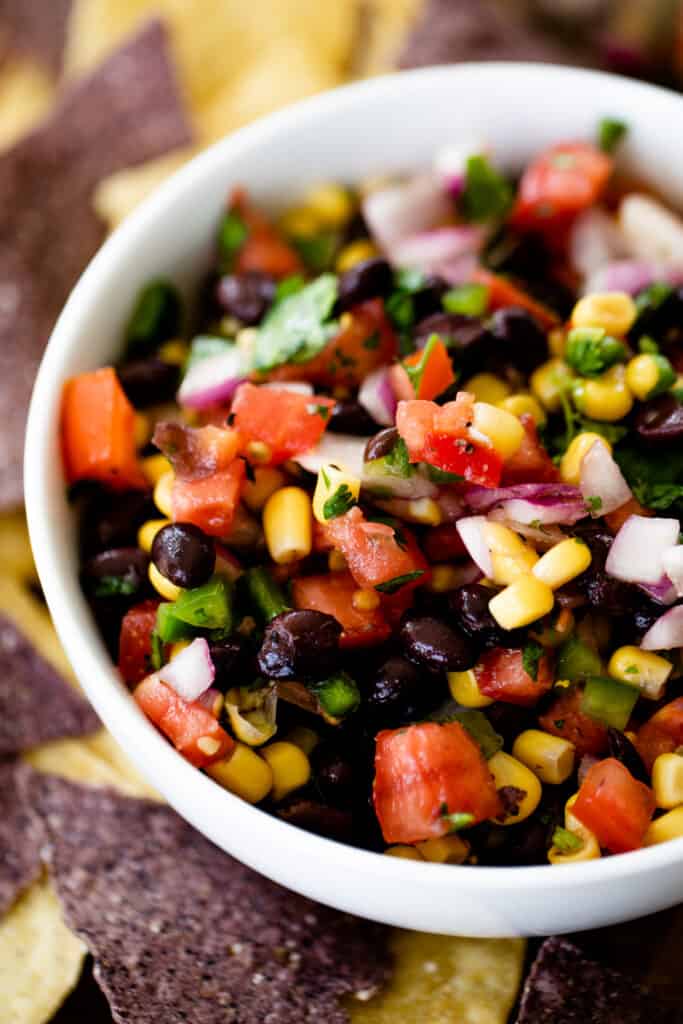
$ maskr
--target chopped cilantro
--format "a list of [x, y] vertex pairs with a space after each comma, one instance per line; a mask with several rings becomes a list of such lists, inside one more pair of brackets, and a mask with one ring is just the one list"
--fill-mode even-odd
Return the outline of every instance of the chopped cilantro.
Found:
[[154, 671], [158, 671], [162, 666], [164, 662], [163, 649], [164, 645], [160, 635], [156, 629], [152, 631], [151, 638], [151, 656], [150, 658], [151, 666]]
[[474, 823], [475, 817], [471, 812], [458, 812], [448, 813], [447, 805], [443, 804], [440, 817], [449, 824], [449, 830], [451, 833], [456, 832]]
[[424, 570], [420, 569], [393, 578], [375, 586], [376, 591], [386, 594], [393, 594], [400, 590], [404, 585], [417, 579], [424, 575]]
[[248, 237], [248, 228], [241, 216], [234, 210], [229, 210], [224, 216], [219, 227], [218, 240], [219, 253], [222, 263], [227, 269], [231, 268], [234, 258]]
[[346, 513], [356, 502], [347, 484], [341, 484], [333, 494], [323, 503], [323, 515], [326, 520], [333, 519]]
[[615, 118], [605, 117], [599, 121], [598, 128], [598, 144], [601, 149], [608, 154], [612, 154], [620, 143], [624, 138], [628, 130], [628, 125], [623, 121]]
[[330, 481], [329, 476], [324, 468], [321, 468], [320, 472], [324, 483], [327, 488], [331, 487], [330, 486]]
[[552, 839], [553, 845], [563, 853], [567, 854], [574, 853], [581, 849], [583, 845], [583, 841], [580, 836], [563, 827], [559, 826], [554, 831]]
[[400, 290], [391, 294], [386, 301], [385, 306], [385, 310], [390, 319], [397, 328], [402, 329], [406, 329], [412, 325], [415, 314], [413, 297], [408, 293]]
[[630, 665], [624, 670], [626, 674], [638, 674], [638, 668], [635, 664], [631, 664], [633, 665]]
[[537, 681], [539, 664], [540, 660], [543, 655], [543, 649], [537, 642], [528, 642], [523, 649], [522, 658], [522, 665], [524, 670], [534, 682]]
[[442, 304], [445, 311], [452, 314], [460, 314], [475, 317], [483, 316], [487, 308], [489, 299], [489, 288], [483, 284], [471, 283], [461, 285], [446, 292], [442, 299]]
[[602, 328], [575, 328], [568, 333], [565, 359], [569, 366], [583, 377], [593, 377], [601, 374], [619, 361], [624, 361], [628, 354], [623, 342], [611, 337]]
[[275, 301], [279, 302], [303, 289], [306, 283], [304, 277], [300, 274], [295, 274], [287, 277], [280, 281], [276, 288]]
[[478, 222], [504, 217], [513, 201], [513, 190], [509, 182], [493, 167], [485, 156], [475, 154], [467, 159], [465, 186], [459, 200], [460, 209], [466, 220]]
[[362, 342], [362, 347], [368, 350], [375, 350], [379, 347], [381, 339], [380, 338], [379, 332], [375, 332], [372, 334]]
[[314, 357], [325, 345], [337, 330], [337, 323], [329, 319], [336, 301], [338, 288], [336, 275], [328, 273], [320, 276], [300, 290], [276, 302], [271, 308], [258, 331], [255, 349], [255, 366], [263, 371], [288, 362], [304, 362]]
[[602, 507], [603, 502], [601, 496], [589, 496], [585, 498], [585, 503], [589, 508], [591, 513], [595, 513], [599, 512]]
[[565, 720], [563, 719], [557, 719], [559, 720], [554, 720], [553, 724], [557, 729], [561, 730], [563, 729], [565, 724]]
[[448, 700], [428, 716], [428, 720], [444, 724], [452, 722], [458, 722], [478, 744], [484, 757], [488, 760], [503, 747], [503, 739], [493, 728], [488, 718], [481, 711], [462, 707], [453, 700]]
[[424, 464], [429, 479], [436, 484], [443, 485], [462, 482], [465, 478], [460, 474], [449, 472], [428, 464]]
[[326, 405], [312, 403], [306, 406], [307, 412], [311, 415], [318, 415], [324, 420], [328, 420], [330, 413], [330, 408]]
[[399, 437], [390, 452], [385, 456], [383, 460], [388, 469], [395, 475], [406, 478], [412, 475], [415, 471], [414, 466], [410, 463], [410, 459], [407, 447], [403, 438]]
[[418, 292], [424, 288], [427, 280], [425, 274], [420, 270], [413, 268], [403, 268], [396, 271], [394, 277], [396, 288], [412, 294]]
[[673, 449], [665, 452], [659, 452], [652, 449], [642, 450], [636, 447], [619, 445], [614, 452], [614, 457], [620, 468], [636, 499], [645, 507], [660, 511], [671, 508], [682, 502], [677, 511], [683, 510], [683, 451]]
[[390, 526], [394, 531], [394, 538], [399, 547], [404, 550], [408, 547], [405, 535], [401, 527], [400, 521], [390, 516], [374, 514], [368, 516], [368, 521], [383, 523]]
[[429, 338], [423, 350], [419, 361], [414, 365], [408, 365], [404, 362], [403, 366], [407, 374], [416, 396], [419, 394], [420, 384], [432, 353], [435, 347], [440, 341], [438, 335], [432, 334]]
[[97, 581], [94, 592], [96, 597], [128, 596], [136, 592], [138, 588], [135, 580], [127, 576], [118, 576], [113, 575], [100, 577]]

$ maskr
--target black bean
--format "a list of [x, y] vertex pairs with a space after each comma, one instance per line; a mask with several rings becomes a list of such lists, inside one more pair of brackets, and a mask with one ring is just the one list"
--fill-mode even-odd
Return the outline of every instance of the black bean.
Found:
[[652, 336], [662, 347], [679, 346], [683, 338], [683, 288], [673, 289], [661, 299], [645, 303], [631, 329], [628, 336], [634, 343], [644, 335]]
[[634, 744], [619, 730], [610, 726], [607, 732], [607, 736], [609, 756], [617, 759], [625, 766], [634, 778], [649, 786], [650, 780], [644, 764]]
[[474, 664], [476, 657], [471, 641], [462, 633], [441, 620], [431, 616], [409, 617], [402, 624], [400, 633], [403, 650], [410, 659], [434, 671], [461, 671], [469, 668]]
[[114, 547], [135, 546], [137, 531], [144, 521], [158, 515], [151, 497], [151, 492], [135, 491], [116, 493], [98, 487], [85, 503], [81, 520], [82, 526], [81, 540], [82, 552], [85, 557]]
[[496, 351], [496, 343], [491, 333], [480, 320], [459, 314], [440, 312], [418, 322], [414, 331], [415, 342], [419, 346], [425, 343], [432, 334], [437, 333], [449, 349], [455, 364], [462, 373], [468, 376], [481, 368], [483, 363]]
[[244, 666], [247, 659], [245, 639], [239, 636], [209, 645], [209, 651], [215, 670], [214, 686], [223, 692], [241, 683], [241, 670]]
[[393, 273], [389, 262], [383, 258], [373, 258], [359, 262], [340, 276], [338, 284], [338, 305], [340, 310], [347, 310], [354, 305], [376, 297], [383, 297], [389, 294], [393, 286]]
[[241, 274], [232, 274], [221, 277], [217, 283], [215, 293], [217, 302], [224, 311], [247, 325], [258, 324], [276, 297], [276, 284], [274, 279], [265, 274], [255, 271], [251, 271]]
[[679, 442], [683, 437], [683, 406], [672, 394], [664, 394], [643, 404], [636, 415], [635, 420], [635, 430], [639, 437], [648, 444], [660, 446], [674, 442]]
[[83, 575], [88, 590], [96, 597], [124, 597], [134, 595], [146, 582], [149, 557], [143, 550], [137, 547], [112, 548], [94, 556], [86, 562], [83, 568]]
[[527, 708], [520, 706], [497, 701], [485, 709], [485, 713], [496, 733], [502, 736], [506, 747], [509, 749], [518, 735], [527, 729], [536, 727], [536, 717], [538, 713], [538, 708]]
[[414, 664], [401, 656], [392, 656], [381, 666], [372, 680], [364, 695], [364, 707], [369, 718], [375, 725], [388, 727], [406, 722], [417, 716], [422, 709], [423, 688], [420, 674]]
[[270, 679], [297, 679], [301, 677], [324, 677], [334, 666], [337, 658], [342, 627], [336, 619], [330, 615], [312, 610], [297, 610], [280, 613], [267, 625], [258, 657], [259, 670]]
[[349, 434], [357, 436], [368, 436], [375, 433], [379, 429], [379, 425], [358, 401], [347, 401], [345, 402], [337, 402], [332, 409], [327, 426], [328, 431]]
[[512, 361], [513, 365], [526, 374], [531, 373], [537, 366], [548, 358], [548, 347], [545, 333], [530, 313], [520, 307], [510, 306], [496, 311], [491, 318], [489, 329], [496, 340], [504, 349], [504, 355]]
[[320, 743], [314, 749], [311, 756], [311, 763], [314, 781], [326, 803], [341, 807], [349, 806], [352, 801], [354, 793], [354, 774], [353, 767], [348, 758], [341, 753], [336, 747], [326, 743]]
[[140, 409], [173, 399], [179, 383], [179, 367], [153, 356], [146, 359], [129, 361], [118, 368], [117, 374], [123, 389], [133, 406]]
[[452, 593], [450, 599], [450, 605], [459, 626], [463, 632], [485, 648], [510, 645], [511, 633], [501, 628], [491, 614], [488, 605], [492, 595], [490, 589], [475, 583], [463, 586]]
[[603, 570], [599, 568], [593, 569], [592, 567], [587, 571], [584, 584], [585, 592], [590, 604], [599, 611], [611, 617], [626, 615], [632, 609], [634, 600], [633, 587], [611, 577]]
[[449, 290], [450, 286], [440, 275], [427, 275], [421, 288], [413, 295], [414, 315], [417, 322], [442, 311], [442, 299], [445, 293]]
[[198, 527], [190, 523], [171, 523], [161, 528], [155, 536], [151, 552], [152, 560], [161, 574], [177, 586], [190, 589], [200, 586], [208, 581], [214, 571], [216, 558], [214, 542]]
[[399, 439], [399, 435], [398, 430], [394, 427], [388, 427], [380, 431], [368, 440], [364, 452], [364, 461], [369, 462], [387, 456], [393, 449]]
[[318, 835], [344, 842], [351, 840], [353, 824], [352, 816], [349, 811], [332, 807], [313, 800], [305, 799], [298, 799], [276, 812], [277, 816], [289, 823]]

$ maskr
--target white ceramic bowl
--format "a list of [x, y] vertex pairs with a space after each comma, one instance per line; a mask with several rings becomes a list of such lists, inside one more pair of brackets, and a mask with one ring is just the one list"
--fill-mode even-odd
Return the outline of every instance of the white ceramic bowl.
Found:
[[487, 136], [512, 169], [546, 145], [565, 139], [593, 137], [598, 119], [606, 114], [625, 118], [631, 129], [623, 154], [633, 169], [675, 202], [683, 203], [683, 99], [656, 88], [601, 74], [541, 65], [490, 64], [423, 70], [365, 82], [317, 97], [248, 127], [202, 154], [167, 183], [109, 239], [78, 283], [52, 335], [36, 382], [27, 435], [25, 485], [31, 538], [43, 588], [58, 631], [74, 669], [101, 718], [144, 775], [186, 819], [218, 845], [272, 879], [327, 904], [388, 923], [430, 931], [471, 935], [545, 934], [604, 925], [662, 909], [683, 899], [683, 839], [622, 856], [565, 867], [492, 868], [431, 865], [385, 857], [320, 838], [284, 823], [229, 794], [181, 758], [140, 713], [110, 662], [79, 588], [73, 518], [66, 499], [58, 448], [58, 415], [62, 382], [71, 375], [109, 363], [119, 352], [123, 326], [138, 288], [152, 276], [169, 274], [184, 287], [191, 286], [208, 262], [211, 241], [230, 186], [244, 182], [259, 202], [286, 203], [313, 182], [329, 179], [353, 181], [375, 173], [413, 170], [427, 165], [437, 148], [460, 138]]

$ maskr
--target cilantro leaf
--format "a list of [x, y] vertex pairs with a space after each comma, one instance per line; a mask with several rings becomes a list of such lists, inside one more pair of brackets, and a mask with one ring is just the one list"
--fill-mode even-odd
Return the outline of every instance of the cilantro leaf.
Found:
[[242, 217], [234, 210], [230, 210], [225, 213], [219, 226], [218, 239], [218, 245], [220, 258], [224, 267], [231, 268], [234, 258], [248, 237], [248, 228]]
[[[675, 450], [660, 452], [651, 449], [641, 450], [635, 447], [620, 445], [614, 451], [614, 456], [626, 480], [638, 501], [646, 507], [656, 510], [665, 510], [676, 506], [679, 502], [683, 503], [683, 451]], [[682, 503], [676, 511], [680, 512], [683, 507]]]
[[138, 588], [136, 581], [127, 576], [118, 576], [113, 575], [100, 577], [97, 581], [94, 592], [96, 597], [128, 596], [136, 592]]
[[339, 247], [340, 238], [337, 232], [324, 232], [311, 236], [297, 236], [292, 239], [292, 244], [299, 254], [306, 267], [313, 273], [320, 273], [329, 269], [333, 266], [335, 256]]
[[522, 665], [524, 670], [531, 678], [535, 682], [538, 677], [538, 669], [540, 660], [543, 655], [543, 648], [537, 642], [530, 642], [523, 648], [522, 659]]
[[449, 831], [453, 833], [474, 823], [476, 817], [470, 812], [455, 812], [449, 813], [445, 804], [446, 809], [441, 812], [441, 819], [449, 824]]
[[375, 586], [375, 590], [381, 593], [388, 594], [393, 594], [400, 590], [404, 585], [417, 579], [424, 575], [424, 570], [420, 569], [393, 578]]
[[440, 485], [462, 482], [465, 478], [460, 474], [449, 472], [426, 463], [422, 464], [426, 470], [428, 478], [433, 482]]
[[553, 831], [552, 842], [555, 847], [563, 853], [568, 854], [576, 852], [581, 849], [583, 845], [583, 841], [580, 836], [563, 827], [559, 826]]
[[403, 365], [411, 384], [415, 395], [417, 396], [419, 392], [421, 381], [434, 348], [438, 344], [440, 340], [437, 334], [432, 334], [429, 338], [423, 350], [419, 361], [414, 365], [409, 365], [404, 362]]
[[603, 502], [601, 497], [597, 496], [589, 496], [584, 499], [586, 504], [592, 513], [598, 513], [602, 507]]
[[323, 504], [323, 517], [327, 520], [343, 515], [353, 507], [356, 503], [352, 493], [347, 484], [341, 484], [334, 493]]
[[606, 117], [601, 119], [598, 125], [598, 144], [601, 149], [608, 154], [612, 154], [628, 132], [628, 126], [626, 122], [614, 118]]
[[607, 335], [602, 329], [584, 328], [575, 328], [569, 332], [565, 354], [565, 360], [571, 368], [584, 377], [593, 377], [599, 375], [616, 363], [627, 359], [627, 352], [623, 343]]
[[257, 334], [255, 350], [255, 366], [261, 370], [267, 370], [287, 362], [305, 362], [320, 352], [337, 330], [337, 322], [328, 321], [337, 298], [338, 287], [336, 274], [323, 274], [300, 290], [275, 303], [266, 316]]
[[391, 450], [384, 458], [385, 465], [396, 475], [407, 478], [415, 472], [415, 468], [410, 462], [408, 450], [405, 442], [403, 438], [399, 437]]
[[469, 283], [451, 289], [442, 296], [442, 305], [445, 311], [452, 314], [459, 314], [476, 317], [481, 316], [486, 312], [489, 299], [489, 289], [485, 284]]
[[160, 635], [155, 628], [151, 635], [151, 655], [150, 660], [151, 666], [154, 671], [158, 671], [162, 666], [164, 662], [164, 654], [163, 649], [164, 645]]
[[509, 182], [493, 167], [485, 156], [473, 155], [467, 159], [465, 186], [459, 200], [460, 209], [466, 220], [478, 222], [503, 217], [511, 206], [513, 199], [513, 189]]

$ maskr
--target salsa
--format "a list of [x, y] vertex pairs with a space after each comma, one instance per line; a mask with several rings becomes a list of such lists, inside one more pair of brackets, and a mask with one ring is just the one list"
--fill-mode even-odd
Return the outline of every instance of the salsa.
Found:
[[[131, 312], [118, 364], [72, 378], [64, 388], [61, 433], [65, 477], [80, 514], [83, 585], [104, 638], [137, 705], [183, 757], [222, 786], [290, 822], [388, 855], [471, 864], [571, 863], [621, 853], [683, 834], [683, 543], [683, 221], [656, 198], [630, 189], [617, 153], [589, 140], [568, 140], [537, 153], [515, 180], [487, 147], [454, 145], [420, 175], [361, 186], [321, 185], [276, 217], [259, 208], [243, 188], [231, 193], [216, 233], [215, 260], [190, 310], [169, 280], [149, 281]], [[653, 263], [651, 237], [665, 219], [669, 230]], [[598, 132], [613, 147], [625, 130]]]

